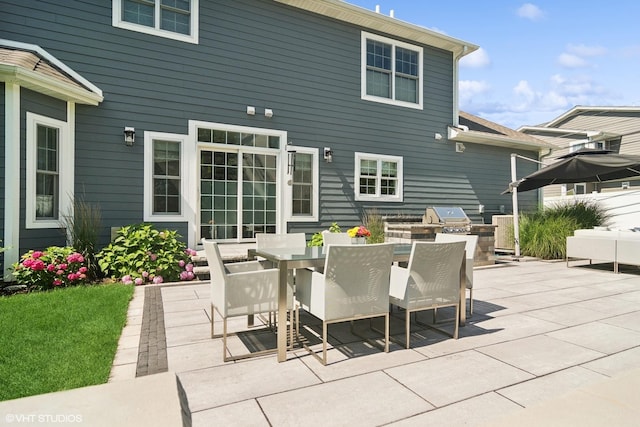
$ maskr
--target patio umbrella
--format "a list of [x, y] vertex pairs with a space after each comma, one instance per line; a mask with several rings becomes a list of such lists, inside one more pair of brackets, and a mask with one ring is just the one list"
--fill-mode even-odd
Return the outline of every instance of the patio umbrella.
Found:
[[615, 154], [607, 150], [582, 149], [564, 156], [559, 157], [559, 161], [543, 168], [511, 184], [502, 194], [510, 193], [515, 186], [518, 192], [527, 191], [554, 184], [590, 182], [602, 182], [640, 176], [640, 156]]

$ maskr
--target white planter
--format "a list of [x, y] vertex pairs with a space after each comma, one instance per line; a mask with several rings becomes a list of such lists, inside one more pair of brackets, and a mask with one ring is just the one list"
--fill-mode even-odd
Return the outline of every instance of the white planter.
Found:
[[366, 238], [364, 237], [353, 237], [352, 239], [351, 237], [352, 243], [353, 244], [366, 244]]

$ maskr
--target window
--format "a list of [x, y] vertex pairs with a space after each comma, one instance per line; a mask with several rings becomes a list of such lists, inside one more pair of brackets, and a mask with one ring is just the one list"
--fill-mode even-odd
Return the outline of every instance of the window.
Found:
[[187, 180], [185, 176], [185, 164], [184, 145], [185, 135], [172, 134], [153, 132], [144, 132], [145, 141], [144, 176], [144, 221], [184, 221], [187, 217], [185, 210], [185, 197], [187, 197]]
[[199, 0], [113, 0], [113, 25], [121, 28], [198, 44], [198, 22]]
[[380, 155], [361, 153], [355, 153], [355, 194], [356, 200], [365, 201], [391, 201], [398, 202], [403, 200], [402, 184], [403, 182], [403, 170], [402, 157]]
[[318, 185], [319, 181], [318, 166], [318, 149], [303, 147], [298, 147], [288, 146], [288, 155], [290, 183], [287, 187], [288, 194], [287, 198], [290, 202], [290, 207], [288, 217], [288, 221], [317, 221], [318, 215]]
[[362, 32], [362, 60], [361, 93], [362, 99], [378, 102], [393, 104], [413, 108], [422, 109], [422, 97], [423, 87], [422, 70], [423, 48], [364, 32]]
[[181, 186], [180, 149], [180, 141], [173, 141], [153, 140], [153, 215], [174, 214], [181, 214], [180, 191]]
[[73, 155], [68, 138], [68, 123], [27, 112], [27, 165], [26, 188], [26, 228], [59, 228], [60, 215], [68, 212], [70, 208], [70, 199], [73, 194], [72, 182], [73, 168]]
[[593, 149], [604, 150], [608, 150], [610, 145], [608, 141], [579, 141], [577, 142], [572, 142], [569, 148], [569, 152], [574, 152], [584, 148]]

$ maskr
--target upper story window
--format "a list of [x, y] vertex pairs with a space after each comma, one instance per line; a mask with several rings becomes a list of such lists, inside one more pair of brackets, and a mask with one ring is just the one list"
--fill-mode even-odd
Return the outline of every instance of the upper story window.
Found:
[[59, 228], [60, 215], [69, 212], [69, 195], [73, 195], [72, 181], [69, 174], [73, 174], [73, 170], [71, 158], [73, 154], [70, 146], [68, 124], [58, 120], [28, 112], [26, 138], [27, 146], [26, 205], [26, 228]]
[[193, 43], [198, 43], [198, 0], [113, 0], [113, 25], [122, 28]]
[[609, 149], [610, 145], [608, 141], [592, 141], [590, 142], [580, 141], [571, 143], [569, 148], [569, 152], [574, 152], [584, 148], [590, 149], [607, 150]]
[[363, 32], [361, 44], [362, 56], [361, 99], [403, 106], [411, 108], [422, 109], [423, 77], [422, 78], [423, 48], [377, 35]]
[[402, 157], [371, 154], [355, 152], [355, 199], [361, 201], [388, 201], [399, 202], [403, 200], [403, 161]]

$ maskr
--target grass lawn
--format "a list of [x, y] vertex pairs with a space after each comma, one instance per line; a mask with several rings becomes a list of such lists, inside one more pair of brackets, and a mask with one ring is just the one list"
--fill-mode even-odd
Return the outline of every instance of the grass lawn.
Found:
[[126, 320], [127, 309], [133, 294], [133, 286], [114, 284], [108, 285], [84, 286], [60, 289], [53, 291], [0, 297], [0, 401], [107, 382], [119, 339]]

